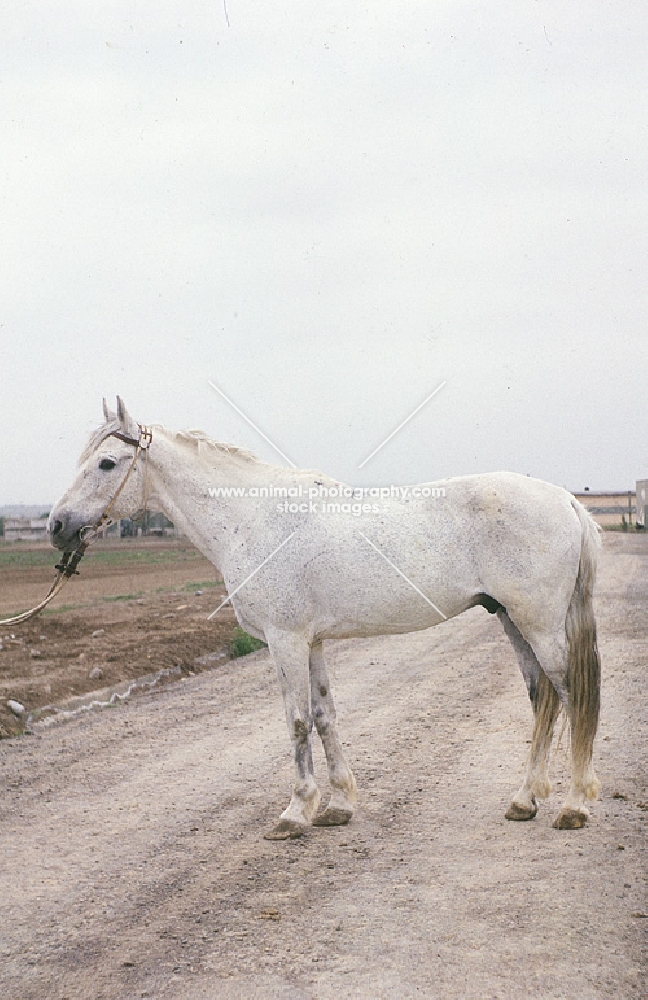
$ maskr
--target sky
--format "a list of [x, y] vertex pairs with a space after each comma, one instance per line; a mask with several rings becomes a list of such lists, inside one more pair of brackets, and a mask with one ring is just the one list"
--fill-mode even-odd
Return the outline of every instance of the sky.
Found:
[[[101, 420], [101, 399], [121, 394], [134, 418], [176, 429], [201, 428], [217, 440], [245, 446], [269, 462], [286, 463], [267, 441], [208, 383], [212, 381], [297, 467], [316, 468], [353, 485], [403, 484], [506, 468], [575, 489], [629, 489], [648, 474], [648, 284], [646, 277], [648, 194], [648, 13], [642, 2], [453, 0], [316, 0], [109, 0], [26, 0], [0, 14], [0, 503], [51, 503], [70, 485], [83, 444]], [[366, 464], [362, 461], [443, 382], [442, 388]]]

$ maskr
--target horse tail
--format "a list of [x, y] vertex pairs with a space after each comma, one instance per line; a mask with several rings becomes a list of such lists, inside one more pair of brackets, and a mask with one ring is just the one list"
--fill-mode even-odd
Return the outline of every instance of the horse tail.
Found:
[[574, 498], [571, 505], [579, 519], [581, 531], [581, 547], [578, 573], [566, 616], [567, 662], [566, 685], [569, 698], [569, 709], [574, 777], [581, 786], [580, 790], [589, 798], [596, 798], [600, 785], [592, 768], [592, 751], [600, 714], [600, 659], [597, 645], [596, 626], [593, 608], [593, 592], [600, 539], [600, 529], [587, 510]]

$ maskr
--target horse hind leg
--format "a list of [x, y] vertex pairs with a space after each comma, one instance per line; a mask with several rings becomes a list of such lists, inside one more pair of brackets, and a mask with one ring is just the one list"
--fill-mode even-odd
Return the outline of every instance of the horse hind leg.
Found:
[[330, 800], [325, 810], [314, 818], [313, 826], [339, 826], [349, 822], [353, 814], [357, 794], [355, 779], [345, 758], [337, 731], [335, 707], [331, 692], [321, 643], [316, 643], [311, 647], [310, 656], [311, 703], [315, 726], [322, 742], [326, 756], [331, 790]]
[[[553, 644], [562, 650], [562, 663], [571, 731], [571, 781], [568, 795], [553, 825], [558, 829], [577, 829], [584, 825], [589, 815], [585, 801], [597, 798], [601, 786], [594, 772], [592, 760], [594, 741], [598, 726], [600, 709], [600, 680], [601, 670], [592, 597], [596, 571], [597, 554], [600, 543], [599, 530], [591, 517], [583, 507], [574, 500], [572, 504], [580, 522], [581, 546], [578, 573], [565, 617], [564, 632], [553, 638]], [[536, 650], [545, 670], [542, 650], [536, 646]]]
[[[593, 744], [598, 722], [600, 699], [600, 666], [593, 618], [584, 624], [574, 622], [574, 611], [571, 607], [567, 617], [566, 629], [567, 641], [558, 636], [533, 642], [544, 670], [549, 673], [553, 668], [564, 685], [566, 706], [570, 724], [571, 766], [571, 780], [566, 798], [553, 824], [556, 829], [569, 830], [583, 828], [589, 817], [587, 801], [597, 798], [600, 785], [593, 768], [592, 758]], [[576, 608], [575, 617], [579, 619], [579, 612]], [[559, 669], [552, 665], [559, 662]]]
[[[571, 763], [571, 780], [566, 798], [553, 824], [556, 829], [579, 829], [585, 825], [589, 817], [587, 799], [596, 799], [600, 786], [592, 765], [592, 752], [598, 717], [599, 692], [598, 687], [598, 656], [594, 642], [587, 644], [590, 648], [571, 649], [562, 635], [534, 637], [534, 645], [543, 670], [551, 679], [554, 686], [560, 690], [570, 725]], [[579, 677], [581, 655], [592, 665], [590, 678]]]
[[533, 646], [543, 670], [561, 694], [567, 709], [570, 724], [571, 762], [571, 781], [566, 799], [553, 825], [558, 829], [577, 829], [585, 825], [590, 813], [585, 802], [598, 797], [600, 784], [594, 772], [592, 760], [594, 741], [598, 726], [600, 707], [600, 664], [592, 599], [598, 543], [598, 530], [588, 514], [574, 501], [576, 511], [581, 522], [581, 551], [579, 569], [571, 598], [565, 614], [564, 625], [559, 631], [532, 637]]
[[534, 723], [529, 757], [525, 777], [521, 787], [514, 796], [505, 815], [508, 820], [521, 821], [533, 819], [537, 812], [537, 798], [547, 798], [551, 789], [548, 776], [548, 758], [556, 719], [560, 710], [560, 698], [551, 682], [542, 668], [534, 652], [502, 607], [497, 612], [516, 654], [520, 668], [526, 683], [534, 714]]

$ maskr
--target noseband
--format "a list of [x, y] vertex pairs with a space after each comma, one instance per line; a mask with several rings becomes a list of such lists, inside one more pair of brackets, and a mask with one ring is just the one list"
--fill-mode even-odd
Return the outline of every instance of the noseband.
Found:
[[[97, 531], [110, 520], [109, 513], [126, 484], [142, 452], [145, 452], [145, 477], [143, 514], [146, 509], [148, 498], [148, 454], [152, 439], [152, 429], [138, 424], [139, 434], [137, 439], [117, 431], [112, 432], [105, 437], [114, 437], [136, 448], [135, 454], [120, 485], [100, 517], [94, 524], [85, 526], [79, 530], [80, 544], [74, 551], [64, 552], [60, 562], [55, 567], [57, 575], [45, 599], [37, 606], [22, 614], [0, 621], [0, 625], [17, 624], [30, 618], [43, 609], [57, 594], [67, 579], [78, 573], [78, 565]], [[89, 538], [85, 540], [87, 533]]]

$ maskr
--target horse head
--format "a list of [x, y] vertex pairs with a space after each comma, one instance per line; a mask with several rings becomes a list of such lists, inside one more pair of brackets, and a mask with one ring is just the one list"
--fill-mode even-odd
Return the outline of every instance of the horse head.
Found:
[[87, 534], [103, 523], [130, 516], [144, 506], [146, 493], [146, 464], [135, 460], [139, 452], [138, 444], [141, 439], [141, 428], [128, 412], [122, 400], [118, 395], [116, 412], [110, 411], [104, 398], [103, 405], [105, 423], [93, 433], [79, 460], [79, 468], [75, 480], [53, 507], [49, 517], [48, 528], [52, 544], [65, 551], [75, 550]]

